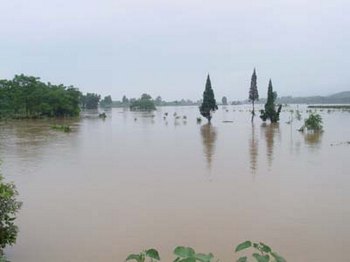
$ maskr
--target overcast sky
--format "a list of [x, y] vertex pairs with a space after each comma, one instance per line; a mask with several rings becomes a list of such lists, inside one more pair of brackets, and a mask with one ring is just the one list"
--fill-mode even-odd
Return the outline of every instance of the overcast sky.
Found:
[[217, 100], [226, 95], [230, 101], [247, 98], [252, 70], [256, 67], [260, 97], [266, 97], [268, 79], [272, 78], [273, 85], [279, 96], [325, 95], [340, 91], [350, 90], [350, 0], [344, 0], [210, 0], [38, 0], [0, 0], [0, 78], [8, 79], [21, 73], [40, 77], [43, 81], [77, 86], [82, 92], [96, 92], [103, 96], [111, 94], [114, 100], [120, 100], [124, 94], [128, 97], [139, 97], [144, 91], [155, 97], [159, 95], [168, 100], [187, 98], [196, 100], [202, 98], [207, 72], [211, 75], [212, 84]]

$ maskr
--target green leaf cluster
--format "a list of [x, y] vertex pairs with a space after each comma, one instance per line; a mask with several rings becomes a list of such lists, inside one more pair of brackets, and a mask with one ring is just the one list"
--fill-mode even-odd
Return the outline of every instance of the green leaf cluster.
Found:
[[158, 251], [154, 249], [149, 249], [142, 252], [138, 254], [130, 254], [126, 259], [126, 261], [132, 260], [136, 260], [138, 262], [145, 262], [147, 258], [152, 262], [156, 261], [160, 261], [160, 259]]
[[16, 215], [21, 206], [21, 202], [17, 201], [16, 197], [17, 197], [18, 193], [14, 184], [12, 183], [5, 183], [2, 176], [0, 174], [0, 256], [2, 255], [2, 251], [6, 245], [10, 245], [15, 244], [18, 231], [18, 227], [14, 224], [15, 218], [16, 220]]
[[27, 76], [23, 75], [17, 75], [11, 80], [0, 80], [0, 118], [8, 117], [15, 118], [34, 118], [44, 116], [52, 117], [65, 116], [75, 116], [79, 115], [80, 109], [80, 98], [81, 94], [78, 89], [72, 86], [56, 85], [41, 82], [39, 77]]
[[[257, 243], [254, 243], [250, 241], [246, 241], [241, 243], [236, 247], [235, 252], [239, 252], [246, 249], [250, 248], [254, 248], [254, 252], [252, 255], [256, 262], [286, 262], [286, 260], [275, 252], [267, 245], [261, 242]], [[248, 256], [242, 256], [235, 261], [238, 262], [247, 262], [248, 260]]]

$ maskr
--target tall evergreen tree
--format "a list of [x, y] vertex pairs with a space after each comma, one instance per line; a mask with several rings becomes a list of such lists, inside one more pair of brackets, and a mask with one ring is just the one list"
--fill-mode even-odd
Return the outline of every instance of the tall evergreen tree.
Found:
[[276, 110], [275, 100], [277, 99], [277, 93], [273, 91], [272, 82], [270, 78], [268, 89], [267, 97], [267, 101], [265, 105], [265, 110], [261, 110], [261, 114], [260, 116], [263, 121], [265, 121], [268, 119], [272, 122], [270, 123], [275, 123], [279, 121], [279, 115], [281, 111], [282, 105], [279, 105], [277, 111]]
[[209, 73], [207, 77], [205, 89], [203, 95], [203, 101], [200, 107], [200, 112], [203, 117], [207, 118], [209, 123], [211, 122], [212, 114], [214, 112], [218, 109], [215, 98], [214, 93], [212, 88]]
[[259, 98], [259, 96], [257, 86], [257, 80], [256, 71], [254, 67], [254, 71], [251, 78], [251, 81], [249, 93], [249, 101], [253, 102], [252, 103], [253, 110], [252, 111], [252, 122], [255, 115], [255, 111], [254, 104]]

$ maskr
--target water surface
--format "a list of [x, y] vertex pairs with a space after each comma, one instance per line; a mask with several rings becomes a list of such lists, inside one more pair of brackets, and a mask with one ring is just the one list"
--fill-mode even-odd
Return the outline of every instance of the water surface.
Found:
[[[196, 123], [198, 107], [162, 107], [152, 114], [131, 112], [121, 109], [108, 110], [106, 121], [96, 118], [93, 113], [87, 114], [79, 120], [60, 120], [73, 126], [72, 133], [57, 132], [49, 127], [56, 121], [13, 121], [0, 123], [0, 150], [2, 162], [2, 172], [7, 179], [15, 182], [20, 193], [20, 198], [24, 203], [17, 220], [20, 229], [17, 244], [5, 250], [10, 260], [19, 262], [58, 261], [123, 261], [128, 254], [152, 247], [159, 249], [163, 261], [172, 261], [172, 249], [178, 245], [191, 246], [202, 252], [213, 252], [220, 261], [232, 261], [234, 257], [234, 246], [245, 240], [264, 241], [291, 261], [348, 261], [347, 248], [350, 244], [350, 205], [350, 163], [349, 159], [350, 145], [344, 142], [350, 141], [350, 113], [341, 111], [318, 111], [323, 116], [325, 133], [321, 134], [303, 134], [296, 131], [303, 123], [294, 119], [291, 124], [286, 124], [291, 118], [290, 108], [285, 108], [278, 125], [263, 124], [257, 116], [253, 125], [250, 121], [249, 106], [228, 106], [218, 110], [215, 114], [211, 125]], [[305, 106], [298, 107], [306, 117]], [[165, 111], [169, 115], [164, 119]]]

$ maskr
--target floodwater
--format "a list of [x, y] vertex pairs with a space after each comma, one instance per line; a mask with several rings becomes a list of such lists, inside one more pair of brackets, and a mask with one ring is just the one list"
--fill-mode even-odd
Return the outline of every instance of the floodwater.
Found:
[[[91, 112], [78, 120], [60, 120], [73, 126], [71, 134], [50, 129], [54, 121], [13, 121], [0, 123], [0, 157], [2, 161], [1, 171], [7, 180], [15, 182], [23, 205], [17, 220], [20, 230], [16, 246], [5, 249], [7, 256], [12, 262], [101, 261], [112, 262], [123, 261], [128, 254], [148, 248], [159, 249], [162, 261], [173, 261], [172, 251], [177, 245], [190, 246], [201, 252], [212, 252], [219, 261], [234, 261], [234, 247], [244, 240], [263, 241], [290, 261], [348, 261], [350, 241], [350, 145], [345, 142], [350, 141], [350, 113], [341, 111], [317, 111], [323, 116], [325, 133], [320, 134], [303, 134], [296, 131], [303, 123], [294, 119], [291, 124], [285, 123], [291, 119], [290, 106], [283, 111], [279, 125], [264, 124], [257, 116], [252, 126], [250, 119], [249, 106], [228, 106], [217, 110], [210, 126], [204, 122], [198, 125], [195, 118], [199, 115], [197, 107], [162, 107], [152, 114], [131, 112], [121, 109], [108, 110], [106, 120], [95, 118]], [[306, 117], [305, 106], [298, 107]], [[169, 115], [163, 120], [165, 111]]]

